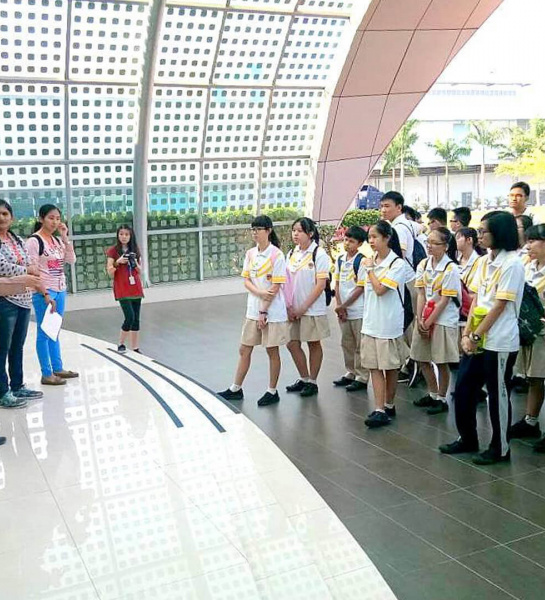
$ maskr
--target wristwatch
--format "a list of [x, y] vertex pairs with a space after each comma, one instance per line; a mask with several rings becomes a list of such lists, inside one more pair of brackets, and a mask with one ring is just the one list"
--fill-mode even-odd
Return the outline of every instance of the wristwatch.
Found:
[[268, 311], [259, 311], [259, 314], [262, 315], [267, 315], [268, 313]]
[[472, 332], [469, 335], [470, 340], [474, 343], [477, 343], [481, 341], [482, 337], [481, 335]]

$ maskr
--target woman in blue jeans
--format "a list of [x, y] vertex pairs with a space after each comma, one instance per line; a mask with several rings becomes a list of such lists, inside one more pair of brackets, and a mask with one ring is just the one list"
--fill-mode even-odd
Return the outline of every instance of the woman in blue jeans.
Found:
[[[50, 204], [46, 204], [39, 208], [39, 219], [35, 227], [35, 233], [26, 241], [26, 247], [32, 264], [37, 265], [39, 270], [40, 279], [46, 290], [46, 295], [35, 293], [32, 298], [38, 326], [36, 347], [42, 373], [41, 383], [45, 385], [64, 385], [67, 379], [78, 377], [78, 373], [64, 369], [61, 354], [61, 350], [59, 337], [55, 341], [48, 337], [40, 327], [49, 304], [53, 304], [54, 310], [63, 316], [65, 307], [66, 293], [66, 280], [64, 272], [65, 263], [73, 264], [76, 259], [72, 243], [68, 240], [68, 227], [61, 221], [61, 213], [57, 206]], [[60, 239], [55, 234], [60, 233]]]
[[[31, 292], [24, 286], [15, 289], [12, 294], [0, 298], [0, 408], [23, 408], [29, 400], [43, 397], [43, 392], [28, 389], [24, 384], [23, 369], [23, 349], [29, 324], [31, 303]], [[15, 277], [29, 275], [29, 281], [34, 281], [38, 289], [45, 294], [45, 288], [40, 286], [37, 267], [32, 267], [22, 239], [9, 230], [13, 222], [13, 210], [9, 203], [0, 199], [0, 280]], [[6, 364], [10, 365], [7, 374]]]

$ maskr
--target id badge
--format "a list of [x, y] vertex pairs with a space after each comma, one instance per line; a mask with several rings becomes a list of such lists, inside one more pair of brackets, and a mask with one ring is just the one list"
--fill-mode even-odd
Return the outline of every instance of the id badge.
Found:
[[136, 283], [135, 277], [131, 275], [129, 277], [129, 284], [131, 285], [135, 285]]

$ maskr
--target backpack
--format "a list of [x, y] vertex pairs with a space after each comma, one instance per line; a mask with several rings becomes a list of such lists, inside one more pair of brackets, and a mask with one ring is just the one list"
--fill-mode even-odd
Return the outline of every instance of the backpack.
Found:
[[[37, 240], [38, 242], [39, 252], [39, 256], [42, 256], [44, 253], [44, 244], [43, 240], [39, 235], [35, 234], [34, 234], [29, 237], [30, 240], [32, 238]], [[53, 243], [57, 243], [56, 239], [53, 235], [51, 239], [56, 241]]]
[[534, 287], [527, 283], [525, 283], [518, 321], [520, 341], [520, 346], [531, 346], [542, 332], [543, 326], [543, 320], [545, 317], [545, 310], [542, 304], [537, 291]]
[[407, 262], [413, 269], [415, 271], [420, 263], [427, 258], [427, 254], [422, 244], [416, 237], [412, 228], [404, 223], [400, 223], [408, 229], [413, 239], [413, 259], [412, 264], [408, 259]]
[[[402, 298], [399, 288], [397, 288], [397, 292], [404, 312], [404, 320], [403, 331], [405, 332], [409, 327], [412, 323], [414, 319], [414, 312], [412, 302], [412, 298], [409, 289], [405, 284], [404, 289], [404, 298]], [[399, 257], [392, 261], [390, 268], [395, 261], [399, 259]]]
[[[455, 305], [459, 310], [460, 320], [466, 322], [471, 308], [472, 302], [472, 297], [470, 292], [467, 286], [464, 281], [460, 278], [461, 288], [461, 298], [462, 296], [461, 304], [457, 297], [453, 297], [452, 299]], [[454, 261], [450, 260], [445, 267], [445, 271], [450, 264], [457, 266]]]
[[[355, 257], [353, 265], [354, 273], [357, 281], [359, 270], [363, 256], [360, 252]], [[338, 267], [339, 271], [340, 272], [342, 265], [342, 256], [339, 256], [337, 260]]]

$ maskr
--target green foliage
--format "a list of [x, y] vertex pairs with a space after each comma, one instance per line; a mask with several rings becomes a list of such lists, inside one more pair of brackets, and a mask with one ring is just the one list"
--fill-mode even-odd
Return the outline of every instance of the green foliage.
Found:
[[471, 153], [471, 149], [467, 146], [458, 144], [454, 139], [450, 138], [444, 141], [437, 140], [433, 143], [426, 144], [435, 151], [435, 152], [448, 167], [452, 166], [458, 169], [462, 169], [466, 166], [462, 159], [462, 158], [469, 155]]
[[417, 157], [412, 148], [419, 138], [418, 134], [416, 130], [419, 122], [415, 119], [409, 119], [400, 130], [391, 142], [383, 155], [382, 167], [381, 172], [388, 172], [402, 167], [406, 170], [414, 174], [418, 173], [419, 162]]
[[358, 209], [354, 209], [349, 211], [345, 214], [341, 223], [342, 227], [359, 226], [369, 226], [375, 224], [380, 218], [380, 211], [371, 209], [367, 210]]

